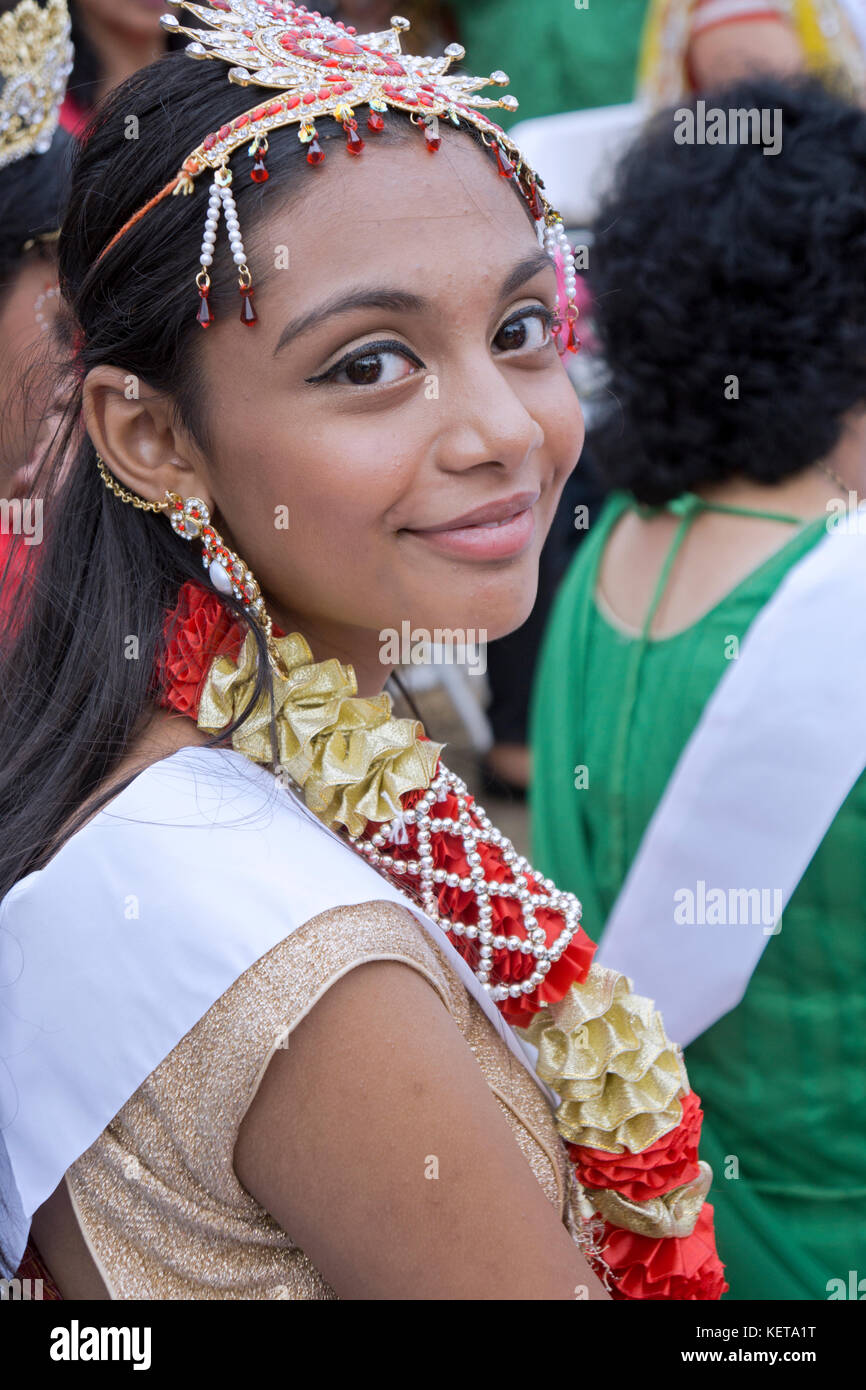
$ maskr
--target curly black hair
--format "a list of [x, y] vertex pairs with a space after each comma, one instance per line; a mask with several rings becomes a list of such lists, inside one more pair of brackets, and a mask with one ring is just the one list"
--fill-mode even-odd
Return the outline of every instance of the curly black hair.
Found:
[[597, 438], [606, 480], [650, 504], [660, 504], [682, 493], [737, 475], [769, 484], [817, 462], [837, 444], [846, 412], [866, 403], [866, 111], [817, 78], [752, 78], [703, 96], [707, 110], [753, 109], [781, 113], [781, 149], [767, 155], [760, 144], [681, 144], [686, 108], [702, 119], [695, 100], [659, 114], [623, 156], [614, 184], [595, 220], [590, 272], [598, 333], [610, 371], [611, 411]]

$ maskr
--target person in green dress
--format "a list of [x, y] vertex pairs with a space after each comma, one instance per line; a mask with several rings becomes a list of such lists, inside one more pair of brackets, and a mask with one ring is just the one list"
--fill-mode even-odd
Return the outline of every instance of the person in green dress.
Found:
[[506, 112], [500, 122], [506, 128], [522, 120], [590, 108], [625, 103], [634, 98], [644, 22], [650, 0], [588, 0], [584, 5], [565, 0], [452, 0], [449, 6], [456, 18], [459, 39], [472, 57], [475, 72], [504, 69], [510, 79], [509, 89], [519, 95], [520, 109], [510, 117]]
[[[672, 137], [672, 112], [660, 115], [622, 162], [615, 189], [598, 215], [592, 277], [599, 333], [610, 369], [611, 414], [603, 457], [613, 493], [562, 584], [546, 632], [532, 701], [532, 857], [540, 871], [581, 896], [587, 929], [596, 934], [607, 923], [671, 780], [756, 621], [781, 599], [786, 580], [817, 557], [832, 515], [866, 492], [866, 114], [814, 83], [755, 78], [707, 101], [712, 107], [782, 109], [784, 140], [780, 154], [767, 158], [758, 144], [680, 145]], [[711, 1195], [731, 1299], [818, 1299], [865, 1296], [866, 1284], [866, 777], [858, 761], [849, 788], [795, 886], [737, 1004], [707, 1021], [684, 1051], [688, 1073], [705, 1111], [702, 1149], [716, 1174]], [[773, 821], [744, 802], [729, 828], [759, 841]], [[753, 719], [772, 728], [775, 710], [753, 706]], [[833, 720], [831, 711], [811, 710], [816, 727]]]

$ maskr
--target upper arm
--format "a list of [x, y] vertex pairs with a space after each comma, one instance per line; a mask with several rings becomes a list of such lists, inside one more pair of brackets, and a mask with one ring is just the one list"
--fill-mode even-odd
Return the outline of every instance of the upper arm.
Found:
[[288, 1047], [276, 1051], [239, 1129], [234, 1167], [241, 1182], [291, 1236], [342, 1298], [574, 1298], [582, 1285], [593, 1299], [607, 1297], [523, 1157], [468, 1045], [436, 993], [419, 973], [399, 962], [377, 961], [358, 966], [334, 984], [290, 1035]]

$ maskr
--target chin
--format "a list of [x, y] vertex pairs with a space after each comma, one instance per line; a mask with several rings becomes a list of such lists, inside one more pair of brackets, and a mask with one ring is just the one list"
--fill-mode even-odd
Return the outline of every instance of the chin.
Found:
[[[429, 606], [424, 609], [431, 617], [424, 617], [423, 624], [431, 628], [485, 632], [484, 641], [491, 642], [509, 634], [523, 625], [533, 609], [537, 591], [538, 565], [536, 556], [532, 561], [521, 565], [513, 572], [499, 577], [479, 575], [477, 571], [466, 576], [465, 581], [452, 594], [440, 588], [431, 612]], [[412, 625], [423, 625], [415, 618]]]
[[477, 624], [487, 630], [487, 642], [492, 642], [508, 635], [520, 628], [527, 620], [534, 606], [535, 594], [533, 589], [531, 601], [513, 607], [508, 611], [482, 624]]

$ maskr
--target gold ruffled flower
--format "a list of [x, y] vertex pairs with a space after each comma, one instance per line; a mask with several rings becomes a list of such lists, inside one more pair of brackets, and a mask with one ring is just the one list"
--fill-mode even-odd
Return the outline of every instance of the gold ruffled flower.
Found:
[[[329, 826], [339, 821], [353, 837], [362, 833], [368, 820], [383, 823], [399, 813], [405, 792], [427, 788], [434, 776], [437, 762], [444, 745], [420, 738], [424, 729], [417, 720], [393, 717], [391, 697], [386, 693], [373, 698], [358, 698], [355, 670], [333, 658], [317, 663], [303, 635], [295, 633], [272, 640], [286, 675], [273, 671], [274, 711], [279, 765], [303, 791], [309, 809]], [[257, 670], [257, 647], [252, 633], [247, 633], [236, 663], [226, 655], [216, 658], [208, 672], [200, 700], [198, 727], [214, 733], [236, 719], [251, 702]], [[232, 746], [252, 760], [272, 766], [271, 705], [265, 694], [242, 726], [232, 736]]]
[[522, 1035], [538, 1049], [537, 1073], [563, 1100], [556, 1113], [558, 1131], [566, 1141], [612, 1153], [638, 1153], [677, 1127], [683, 1114], [680, 1100], [690, 1089], [681, 1052], [666, 1036], [661, 1017], [649, 1000], [633, 993], [630, 981], [618, 972], [593, 964], [584, 983], [573, 983], [563, 1000], [540, 1011]]
[[711, 1167], [700, 1160], [698, 1177], [665, 1195], [642, 1202], [632, 1201], [613, 1190], [586, 1189], [586, 1196], [603, 1218], [614, 1225], [651, 1238], [686, 1237], [692, 1233], [711, 1185], [713, 1176]]

